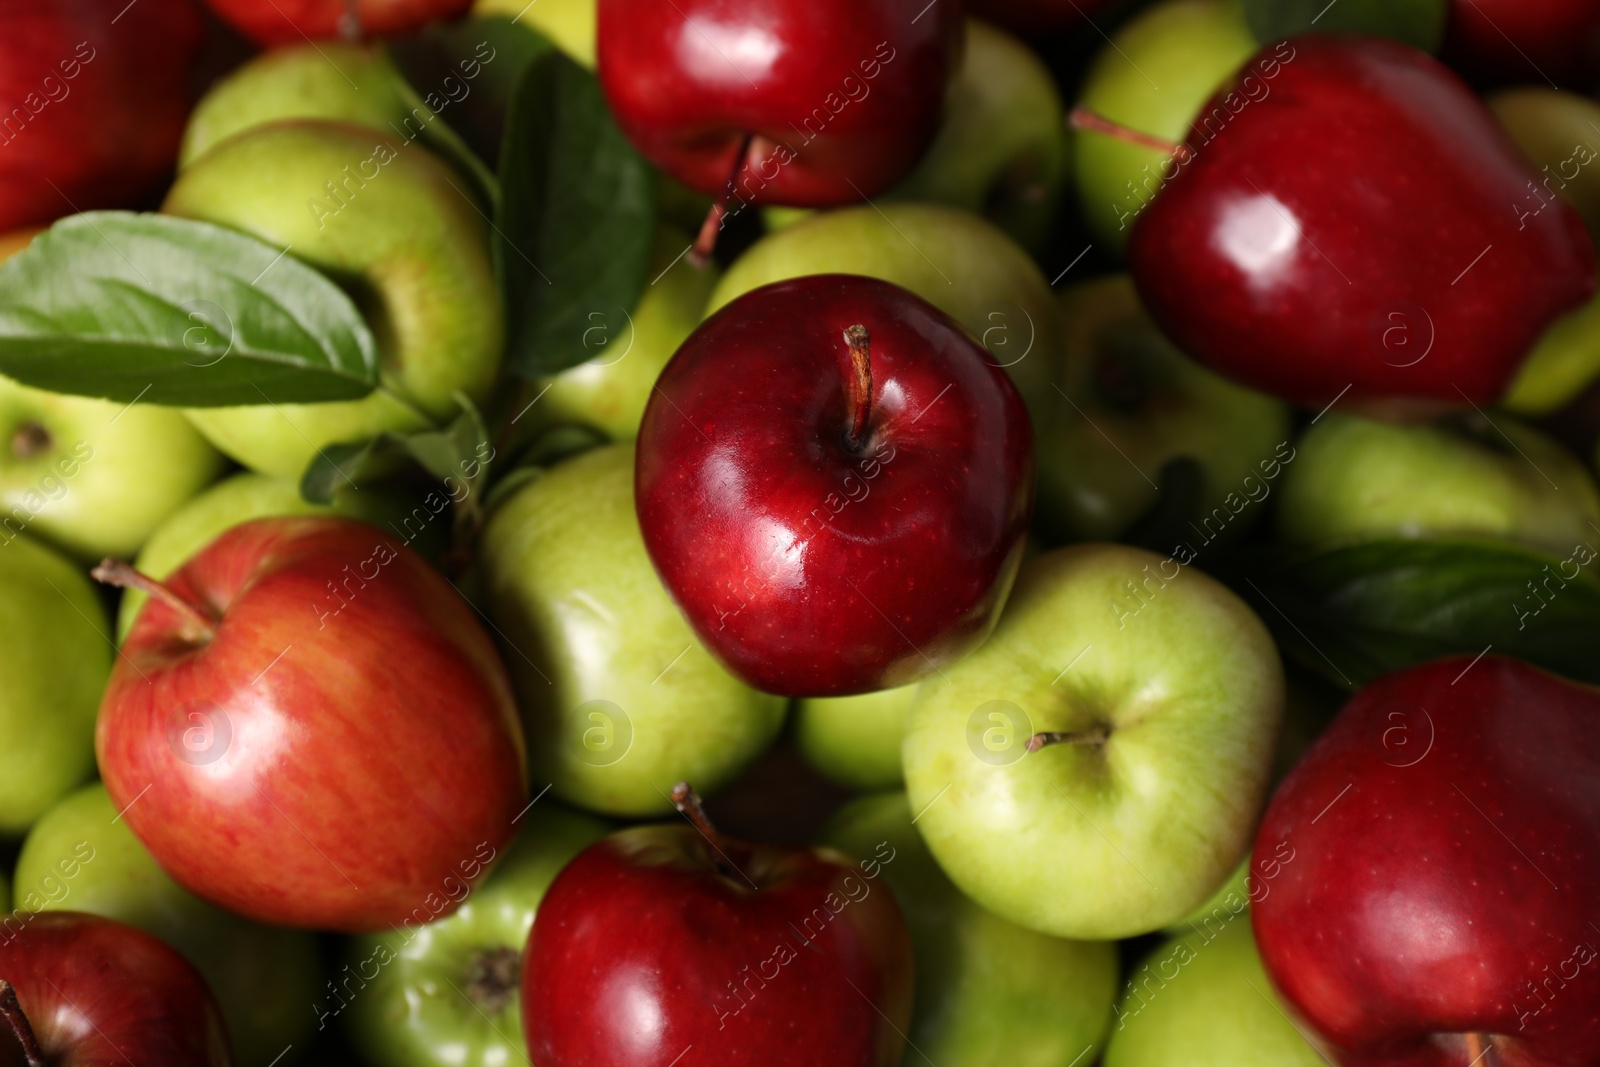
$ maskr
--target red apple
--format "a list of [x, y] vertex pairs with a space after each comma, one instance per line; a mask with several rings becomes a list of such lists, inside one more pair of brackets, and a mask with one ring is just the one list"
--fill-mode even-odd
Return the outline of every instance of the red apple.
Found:
[[1388, 676], [1369, 686], [1350, 702], [1276, 793], [1258, 836], [1254, 859], [1279, 871], [1268, 893], [1252, 906], [1253, 924], [1266, 966], [1275, 984], [1347, 1067], [1572, 1067], [1600, 1061], [1600, 849], [1600, 689], [1570, 682], [1514, 660], [1493, 656], [1440, 660]]
[[820, 1067], [892, 1067], [899, 1062], [912, 1002], [912, 957], [907, 927], [890, 891], [877, 877], [895, 855], [886, 842], [874, 858], [857, 865], [836, 851], [751, 844], [714, 832], [682, 784], [673, 797], [691, 808], [696, 825], [656, 825], [621, 831], [588, 848], [565, 868], [542, 899], [524, 956], [521, 989], [523, 1019], [531, 1062], [563, 1067]]
[[1487, 82], [1545, 83], [1552, 82], [1591, 90], [1600, 78], [1600, 3], [1596, 0], [1450, 0], [1443, 56], [1455, 67]]
[[1545, 326], [1586, 299], [1595, 286], [1595, 251], [1579, 216], [1564, 200], [1519, 213], [1536, 175], [1489, 111], [1456, 76], [1428, 56], [1396, 42], [1350, 35], [1309, 35], [1263, 49], [1199, 113], [1186, 148], [1162, 169], [1169, 177], [1133, 224], [1128, 251], [1138, 288], [1152, 316], [1186, 353], [1247, 385], [1317, 408], [1346, 392], [1348, 400], [1410, 397], [1461, 405], [1496, 401]]
[[125, 640], [101, 706], [97, 735], [99, 765], [111, 797], [156, 860], [184, 887], [241, 915], [280, 925], [363, 932], [428, 921], [453, 910], [511, 835], [526, 792], [523, 738], [503, 665], [472, 611], [446, 580], [391, 534], [351, 519], [267, 518], [238, 526], [219, 537], [162, 584], [138, 583], [152, 593]]
[[971, 14], [1001, 26], [1026, 37], [1040, 37], [1062, 32], [1092, 21], [1096, 15], [1113, 5], [1117, 0], [969, 0], [968, 9]]
[[1022, 400], [1006, 374], [979, 344], [949, 317], [904, 289], [878, 280], [846, 275], [813, 275], [765, 286], [732, 301], [699, 327], [664, 368], [641, 423], [636, 471], [637, 510], [647, 550], [665, 583], [707, 647], [759, 690], [789, 695], [841, 695], [902, 685], [962, 656], [988, 634], [1009, 591], [1021, 556], [1033, 499], [1032, 431]]
[[191, 101], [188, 80], [201, 50], [202, 22], [191, 0], [143, 0], [131, 5], [83, 0], [0, 4], [0, 232], [45, 223], [78, 211], [137, 206], [155, 196], [172, 171]]
[[36, 913], [18, 912], [6, 920], [0, 935], [0, 1062], [35, 1067], [145, 1067], [228, 1067], [231, 1061], [222, 1016], [202, 978], [184, 958], [152, 936], [120, 922], [85, 914], [52, 911]]
[[263, 46], [299, 45], [304, 41], [337, 37], [354, 38], [401, 35], [420, 28], [430, 22], [465, 15], [473, 0], [206, 0], [210, 7], [233, 27]]
[[855, 202], [883, 191], [909, 171], [938, 128], [962, 30], [960, 3], [920, 0], [598, 0], [597, 73], [618, 124], [643, 155], [683, 183], [707, 195], [748, 203], [824, 206]]

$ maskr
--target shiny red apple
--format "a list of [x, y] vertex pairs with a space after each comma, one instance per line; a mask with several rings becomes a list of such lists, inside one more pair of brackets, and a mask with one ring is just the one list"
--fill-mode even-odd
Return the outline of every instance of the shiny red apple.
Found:
[[[96, 748], [105, 785], [133, 831], [177, 882], [221, 906], [264, 923], [345, 931], [374, 930], [425, 922], [454, 910], [511, 836], [526, 794], [524, 744], [503, 664], [473, 612], [446, 580], [392, 534], [363, 523], [337, 518], [275, 518], [242, 524], [222, 535], [161, 585], [142, 583], [152, 593], [123, 644], [100, 710]], [[132, 585], [139, 581], [103, 567], [96, 573]]]
[[621, 831], [588, 848], [563, 870], [542, 900], [524, 956], [521, 989], [523, 1020], [531, 1063], [565, 1067], [819, 1067], [891, 1067], [899, 1063], [913, 995], [911, 946], [903, 918], [880, 873], [896, 857], [886, 843], [873, 858], [858, 864], [831, 850], [759, 845], [718, 834], [696, 813], [697, 825], [656, 825]]
[[1032, 430], [1022, 400], [1006, 374], [962, 327], [920, 298], [887, 282], [847, 275], [815, 275], [773, 284], [739, 297], [703, 323], [677, 352], [660, 377], [641, 424], [636, 471], [637, 510], [647, 548], [662, 579], [707, 647], [752, 686], [785, 695], [840, 695], [904, 684], [962, 656], [987, 635], [1004, 603], [1020, 560], [1033, 500]]
[[0, 936], [0, 1063], [48, 1067], [227, 1067], [231, 1063], [225, 1029], [218, 1007], [201, 977], [183, 957], [152, 936], [120, 922], [85, 914], [52, 911], [39, 913], [17, 912], [6, 920]]
[[199, 55], [203, 35], [201, 19], [191, 0], [144, 0], [128, 5], [94, 0], [0, 3], [0, 232], [43, 224], [77, 211], [138, 206], [155, 196], [173, 169], [191, 101], [188, 81]]
[[811, 0], [779, 3], [744, 0], [598, 0], [597, 54], [600, 83], [620, 128], [647, 158], [692, 189], [733, 202], [822, 206], [856, 202], [885, 190], [909, 170], [937, 130], [962, 31], [960, 3], [919, 0]]
[[1453, 66], [1484, 81], [1541, 84], [1554, 82], [1590, 91], [1600, 84], [1600, 0], [1450, 0], [1443, 55]]
[[1294, 855], [1251, 913], [1266, 969], [1285, 997], [1347, 1067], [1572, 1067], [1600, 1062], [1600, 749], [1600, 689], [1563, 680], [1519, 661], [1490, 655], [1437, 661], [1388, 676], [1360, 691], [1281, 786], [1266, 814], [1255, 848], [1258, 862], [1286, 843]]
[[309, 40], [341, 37], [346, 39], [398, 35], [417, 30], [430, 22], [465, 15], [473, 0], [206, 0], [212, 9], [239, 31], [263, 46], [297, 45]]
[[1185, 150], [1162, 168], [1166, 180], [1133, 224], [1128, 251], [1139, 292], [1158, 323], [1186, 352], [1237, 381], [1309, 406], [1322, 407], [1348, 390], [1347, 400], [1410, 397], [1461, 405], [1496, 401], [1539, 334], [1553, 319], [1587, 299], [1595, 284], [1595, 251], [1578, 215], [1562, 200], [1539, 212], [1519, 211], [1535, 174], [1488, 110], [1454, 74], [1421, 52], [1392, 41], [1343, 35], [1311, 35], [1270, 47], [1240, 69], [1257, 72], [1223, 87], [1196, 119]]

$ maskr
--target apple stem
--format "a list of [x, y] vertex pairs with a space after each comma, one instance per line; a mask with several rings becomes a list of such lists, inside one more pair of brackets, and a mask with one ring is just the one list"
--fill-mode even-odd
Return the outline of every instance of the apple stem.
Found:
[[1060, 744], [1078, 745], [1083, 744], [1103, 744], [1108, 740], [1112, 732], [1109, 726], [1101, 724], [1082, 731], [1069, 732], [1055, 731], [1039, 732], [1030, 737], [1026, 745], [1026, 750], [1031, 753], [1036, 752], [1045, 747]]
[[1185, 144], [1177, 143], [1126, 127], [1084, 107], [1079, 106], [1073, 108], [1069, 116], [1069, 124], [1072, 128], [1103, 134], [1128, 143], [1157, 150], [1172, 157], [1180, 164], [1189, 162], [1195, 155], [1194, 150]]
[[48, 430], [41, 424], [35, 421], [29, 421], [17, 428], [11, 439], [10, 445], [13, 456], [21, 460], [26, 460], [48, 449], [53, 441]]
[[873, 384], [870, 360], [870, 334], [864, 325], [856, 324], [847, 328], [844, 333], [851, 360], [851, 373], [845, 382], [845, 398], [851, 421], [847, 433], [848, 444], [852, 451], [860, 451], [864, 446], [871, 413], [872, 389]]
[[1488, 1036], [1478, 1032], [1469, 1032], [1465, 1034], [1470, 1067], [1479, 1067], [1480, 1062], [1485, 1067], [1494, 1067], [1498, 1060], [1493, 1054], [1493, 1046]]
[[21, 1007], [13, 986], [7, 981], [0, 979], [0, 1015], [22, 1049], [28, 1067], [45, 1067], [45, 1058], [32, 1027]]
[[718, 237], [728, 213], [728, 206], [739, 175], [746, 166], [754, 134], [745, 134], [726, 183], [704, 220], [689, 254], [692, 263], [696, 266], [703, 266], [714, 252]]
[[143, 574], [124, 561], [108, 557], [91, 571], [91, 577], [104, 584], [126, 589], [136, 589], [164, 603], [175, 611], [184, 621], [184, 638], [204, 643], [215, 639], [218, 620], [178, 594], [165, 584]]
[[706, 839], [714, 851], [718, 868], [726, 877], [743, 879], [743, 875], [735, 868], [722, 849], [717, 831], [706, 812], [701, 799], [687, 781], [681, 781], [673, 787], [670, 795], [675, 806]]

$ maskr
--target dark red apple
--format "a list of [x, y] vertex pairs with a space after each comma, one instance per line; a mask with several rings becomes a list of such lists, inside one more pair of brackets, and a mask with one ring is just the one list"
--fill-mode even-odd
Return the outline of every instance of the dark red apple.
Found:
[[[888, 887], [876, 878], [895, 853], [885, 844], [877, 856], [858, 865], [835, 851], [750, 844], [715, 832], [696, 810], [697, 825], [657, 825], [621, 831], [586, 849], [557, 878], [541, 902], [524, 956], [521, 989], [523, 1019], [531, 1062], [566, 1067], [819, 1067], [892, 1067], [899, 1062], [912, 1002], [912, 959], [908, 929]], [[680, 785], [673, 798], [698, 808]]]
[[1169, 177], [1133, 224], [1128, 251], [1139, 291], [1157, 322], [1190, 355], [1249, 386], [1319, 408], [1349, 389], [1346, 400], [1411, 397], [1462, 405], [1496, 401], [1543, 328], [1594, 291], [1595, 255], [1580, 217], [1563, 201], [1537, 213], [1517, 211], [1536, 176], [1489, 111], [1452, 72], [1420, 52], [1392, 41], [1344, 35], [1310, 35], [1265, 49], [1242, 68], [1249, 76], [1222, 87], [1193, 125], [1187, 148], [1162, 168]]
[[855, 202], [887, 189], [910, 169], [937, 130], [962, 31], [961, 5], [950, 0], [802, 0], [798, 2], [751, 2], [747, 0], [599, 0], [597, 51], [599, 80], [618, 124], [643, 155], [683, 183], [707, 195], [739, 202], [823, 206]]
[[1552, 82], [1592, 91], [1600, 81], [1600, 0], [1450, 0], [1443, 55], [1453, 66], [1484, 81], [1544, 84]]
[[1032, 431], [1022, 400], [1006, 374], [962, 327], [920, 298], [887, 282], [847, 275], [815, 275], [769, 285], [737, 298], [701, 325], [664, 368], [641, 423], [636, 471], [637, 509], [645, 542], [658, 572], [701, 638], [731, 669], [757, 688], [786, 695], [840, 695], [902, 685], [959, 657], [987, 636], [1006, 598], [1022, 553], [1033, 497]]
[[263, 46], [297, 45], [309, 40], [340, 37], [348, 39], [398, 35], [416, 30], [433, 21], [465, 15], [474, 0], [207, 0], [208, 6], [240, 32]]
[[0, 1063], [31, 1067], [227, 1067], [231, 1063], [223, 1021], [214, 999], [201, 977], [183, 957], [152, 936], [120, 922], [85, 914], [51, 911], [13, 914], [0, 935]]
[[[97, 733], [98, 762], [111, 797], [158, 862], [188, 889], [241, 915], [280, 925], [359, 932], [425, 922], [454, 910], [511, 836], [526, 794], [524, 742], [503, 665], [477, 618], [448, 582], [398, 539], [370, 525], [339, 518], [272, 518], [246, 523], [226, 532], [162, 584], [142, 583], [153, 594], [126, 637], [102, 703]], [[130, 584], [132, 580], [103, 567], [96, 574]]]
[[1368, 686], [1346, 706], [1273, 797], [1255, 846], [1260, 863], [1286, 842], [1294, 856], [1251, 912], [1265, 966], [1278, 988], [1348, 1067], [1576, 1067], [1600, 1062], [1600, 755], [1600, 689], [1570, 682], [1515, 660], [1492, 656], [1441, 660], [1388, 676]]
[[203, 36], [201, 17], [190, 0], [143, 0], [127, 5], [100, 0], [0, 3], [0, 232], [41, 224], [83, 210], [137, 206], [155, 196], [174, 168], [179, 143], [191, 103], [188, 80], [198, 58]]
[[1046, 36], [1077, 27], [1091, 21], [1103, 10], [1111, 7], [1118, 0], [968, 0], [968, 9], [971, 14], [1029, 38]]

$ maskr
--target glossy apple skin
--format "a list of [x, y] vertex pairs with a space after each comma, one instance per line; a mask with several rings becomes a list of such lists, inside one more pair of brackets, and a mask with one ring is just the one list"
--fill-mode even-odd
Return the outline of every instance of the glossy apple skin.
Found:
[[1450, 0], [1443, 55], [1452, 66], [1486, 81], [1547, 85], [1549, 80], [1591, 89], [1600, 55], [1600, 4], [1592, 0]]
[[[1356, 36], [1310, 35], [1263, 49], [1245, 70], [1275, 59], [1276, 77], [1222, 88], [1199, 115], [1188, 143], [1197, 153], [1156, 195], [1134, 224], [1128, 247], [1138, 289], [1155, 319], [1186, 353], [1250, 386], [1317, 408], [1329, 403], [1348, 385], [1348, 398], [1423, 397], [1459, 404], [1497, 400], [1537, 336], [1554, 318], [1583, 302], [1594, 289], [1594, 248], [1577, 214], [1563, 202], [1521, 221], [1515, 211], [1535, 174], [1481, 102], [1453, 74], [1425, 55], [1398, 43]], [[1204, 126], [1231, 92], [1238, 116]]]
[[911, 168], [938, 128], [947, 81], [955, 68], [962, 24], [961, 5], [920, 0], [810, 0], [804, 3], [751, 3], [746, 0], [598, 0], [597, 75], [617, 123], [642, 154], [678, 180], [707, 196], [725, 193], [747, 134], [755, 137], [733, 192], [746, 202], [816, 207], [852, 203], [884, 191]]
[[[497, 850], [510, 838], [526, 793], [523, 740], [504, 667], [474, 613], [445, 580], [392, 535], [364, 523], [333, 517], [281, 517], [253, 521], [230, 529], [166, 580], [171, 589], [223, 617], [211, 642], [198, 647], [180, 637], [176, 612], [164, 602], [148, 601], [131, 628], [102, 702], [96, 738], [100, 769], [112, 799], [161, 866], [189, 891], [248, 918], [279, 925], [358, 932], [432, 920], [455, 909], [450, 887], [482, 874], [471, 861], [481, 842]], [[347, 606], [338, 609], [328, 583], [340, 583]], [[203, 732], [189, 748], [184, 730], [210, 730], [210, 752]]]
[[306, 41], [338, 37], [393, 36], [416, 30], [432, 21], [463, 15], [472, 5], [472, 0], [357, 0], [354, 4], [354, 26], [349, 23], [351, 3], [345, 0], [206, 0], [210, 7], [237, 30], [263, 46], [299, 45]]
[[200, 52], [203, 34], [201, 19], [191, 0], [143, 0], [121, 14], [98, 0], [57, 0], [51, 3], [11, 3], [0, 7], [0, 181], [0, 232], [44, 223], [81, 210], [134, 206], [153, 195], [171, 172], [190, 103], [187, 81]]
[[[50, 1067], [127, 1067], [128, 1063], [183, 1067], [229, 1067], [231, 1062], [221, 1016], [208, 989], [191, 965], [160, 941], [128, 925], [100, 917], [70, 912], [35, 913], [18, 932], [0, 942], [0, 973], [13, 987]], [[6, 1035], [7, 1053], [16, 1047]]]
[[711, 846], [696, 829], [682, 824], [638, 828], [617, 833], [584, 851], [557, 877], [540, 906], [523, 960], [523, 1016], [531, 1062], [572, 1067], [665, 1066], [694, 1046], [683, 1064], [712, 1063], [727, 1067], [891, 1067], [899, 1061], [912, 1003], [912, 954], [905, 921], [886, 886], [867, 877], [868, 864], [858, 867], [839, 852], [752, 845], [723, 835], [718, 847], [743, 877], [721, 873]]
[[[1253, 926], [1269, 973], [1287, 1000], [1328, 1042], [1346, 1067], [1466, 1067], [1470, 1059], [1462, 1033], [1492, 1033], [1499, 1064], [1556, 1067], [1594, 1063], [1600, 1043], [1600, 977], [1592, 910], [1600, 890], [1600, 692], [1492, 653], [1474, 664], [1468, 657], [1441, 660], [1387, 676], [1359, 692], [1286, 780], [1268, 809], [1254, 849], [1257, 865], [1285, 840], [1296, 854], [1253, 910]], [[1577, 946], [1590, 946], [1586, 965], [1571, 959]]]
[[[762, 287], [731, 302], [700, 326], [664, 369], [641, 426], [636, 471], [636, 502], [645, 542], [657, 570], [703, 641], [736, 673], [758, 689], [791, 696], [845, 695], [902, 685], [962, 656], [991, 631], [1020, 562], [1033, 500], [1032, 430], [1022, 399], [1006, 374], [968, 333], [932, 305], [890, 283], [848, 275], [813, 275]], [[843, 382], [849, 358], [842, 332], [856, 323], [869, 331], [873, 413], [863, 449], [849, 448]]]

